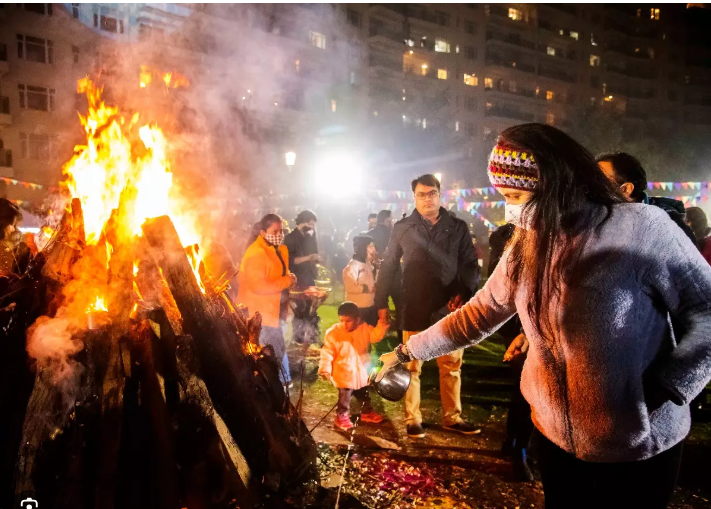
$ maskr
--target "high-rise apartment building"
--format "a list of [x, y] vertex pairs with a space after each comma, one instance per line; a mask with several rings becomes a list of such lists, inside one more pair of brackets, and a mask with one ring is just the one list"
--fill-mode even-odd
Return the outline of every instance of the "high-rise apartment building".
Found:
[[[584, 110], [593, 107], [614, 113], [615, 121], [631, 127], [652, 123], [669, 123], [711, 134], [711, 48], [708, 32], [709, 11], [683, 5], [638, 4], [628, 5], [574, 4], [374, 4], [348, 7], [359, 10], [369, 39], [369, 90], [371, 123], [385, 125], [398, 166], [449, 173], [454, 180], [465, 180], [473, 165], [481, 166], [496, 134], [510, 125], [527, 122], [540, 122], [571, 130]], [[420, 149], [431, 152], [427, 158]], [[427, 133], [429, 140], [420, 139]]]
[[[262, 5], [170, 4], [5, 4], [0, 9], [0, 167], [2, 175], [42, 183], [56, 182], [60, 163], [69, 157], [76, 133], [76, 79], [97, 68], [119, 72], [147, 65], [180, 71], [192, 81], [180, 113], [186, 132], [203, 127], [211, 142], [211, 157], [203, 161], [212, 171], [300, 179], [329, 151], [357, 152], [378, 179], [368, 185], [377, 188], [401, 188], [403, 180], [423, 171], [443, 173], [445, 187], [457, 182], [475, 185], [496, 134], [512, 124], [535, 121], [574, 131], [580, 116], [591, 109], [613, 113], [615, 122], [632, 128], [663, 124], [707, 134], [711, 131], [711, 37], [707, 29], [710, 11], [689, 5], [515, 4], [285, 4]], [[285, 152], [296, 153], [295, 171], [287, 172]]]

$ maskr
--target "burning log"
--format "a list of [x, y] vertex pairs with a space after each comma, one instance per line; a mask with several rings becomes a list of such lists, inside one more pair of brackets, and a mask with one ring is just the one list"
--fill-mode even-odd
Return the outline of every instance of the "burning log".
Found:
[[[259, 369], [251, 357], [245, 356], [241, 347], [242, 340], [229, 320], [224, 318], [222, 309], [204, 297], [170, 218], [163, 216], [145, 221], [143, 228], [144, 236], [153, 249], [153, 258], [162, 271], [182, 316], [184, 330], [195, 339], [195, 345], [202, 369], [201, 373], [215, 406], [255, 473], [260, 476], [277, 475], [286, 484], [314, 475], [316, 449], [313, 440], [302, 422], [294, 412], [278, 380], [278, 363], [272, 356], [263, 360], [273, 371], [265, 376], [259, 376], [260, 371], [269, 371]], [[274, 394], [275, 385], [281, 394]]]

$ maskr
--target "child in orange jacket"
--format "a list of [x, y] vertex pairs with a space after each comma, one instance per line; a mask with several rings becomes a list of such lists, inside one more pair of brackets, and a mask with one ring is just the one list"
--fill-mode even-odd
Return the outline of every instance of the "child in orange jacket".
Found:
[[353, 395], [362, 405], [361, 421], [379, 423], [383, 421], [383, 416], [375, 412], [372, 408], [368, 391], [368, 370], [371, 366], [369, 350], [370, 344], [380, 342], [384, 337], [390, 325], [386, 322], [378, 322], [376, 328], [361, 321], [359, 308], [354, 302], [345, 302], [338, 307], [339, 323], [332, 326], [326, 333], [319, 364], [319, 375], [327, 381], [331, 381], [338, 390], [338, 402], [335, 426], [346, 431], [353, 427], [350, 417], [350, 400]]

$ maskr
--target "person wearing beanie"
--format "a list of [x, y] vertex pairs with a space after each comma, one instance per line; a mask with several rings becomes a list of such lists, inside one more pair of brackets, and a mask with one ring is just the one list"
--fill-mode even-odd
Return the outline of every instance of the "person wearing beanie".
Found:
[[374, 306], [375, 281], [373, 267], [377, 253], [371, 237], [361, 235], [353, 238], [354, 253], [352, 258], [343, 270], [342, 275], [346, 293], [346, 300], [355, 303], [360, 310], [362, 321], [374, 327], [378, 321], [377, 311]]
[[[673, 493], [681, 461], [683, 443], [691, 424], [689, 405], [711, 379], [711, 267], [680, 228], [660, 208], [629, 202], [598, 168], [594, 156], [567, 134], [549, 125], [525, 124], [503, 130], [489, 161], [489, 178], [507, 200], [507, 216], [517, 225], [513, 238], [486, 284], [467, 304], [381, 358], [383, 366], [377, 377], [382, 378], [396, 363], [431, 359], [476, 344], [493, 333], [517, 312], [529, 348], [521, 379], [521, 392], [530, 405], [538, 448], [538, 459], [547, 509], [666, 508]], [[669, 315], [679, 323], [682, 333], [673, 338]]]
[[708, 241], [711, 236], [711, 228], [709, 228], [708, 219], [704, 211], [698, 207], [690, 207], [686, 209], [686, 219], [687, 223], [694, 233], [696, 240], [697, 246], [703, 257], [711, 264], [711, 242]]

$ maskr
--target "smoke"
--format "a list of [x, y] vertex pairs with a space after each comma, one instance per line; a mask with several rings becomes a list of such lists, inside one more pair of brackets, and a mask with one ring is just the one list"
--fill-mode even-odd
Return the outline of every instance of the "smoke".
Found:
[[[195, 216], [205, 232], [214, 236], [232, 252], [238, 252], [247, 239], [248, 227], [255, 221], [255, 209], [260, 209], [259, 217], [269, 211], [291, 216], [293, 211], [265, 209], [265, 202], [258, 198], [273, 194], [294, 194], [304, 190], [305, 174], [289, 173], [284, 160], [285, 151], [297, 151], [297, 167], [307, 168], [305, 150], [314, 146], [324, 127], [333, 127], [339, 117], [331, 112], [331, 98], [340, 98], [338, 89], [350, 89], [351, 72], [363, 72], [350, 64], [359, 60], [360, 48], [351, 44], [343, 32], [344, 14], [330, 6], [204, 4], [160, 33], [149, 33], [142, 38], [131, 36], [132, 42], [105, 41], [97, 47], [97, 58], [106, 87], [105, 97], [125, 109], [139, 113], [142, 121], [154, 121], [166, 132], [175, 176], [175, 191], [186, 198], [184, 207]], [[173, 89], [154, 79], [148, 87], [138, 89], [141, 66], [182, 74], [190, 81], [189, 87]], [[309, 43], [310, 32], [325, 35], [325, 50]]]
[[51, 374], [51, 383], [55, 385], [61, 395], [65, 412], [69, 410], [74, 403], [78, 393], [80, 378], [83, 372], [83, 366], [72, 357], [83, 349], [83, 342], [73, 336], [81, 329], [74, 318], [67, 315], [66, 308], [61, 308], [56, 317], [40, 316], [28, 330], [27, 335], [27, 351], [32, 358], [36, 359], [38, 371], [47, 369]]

